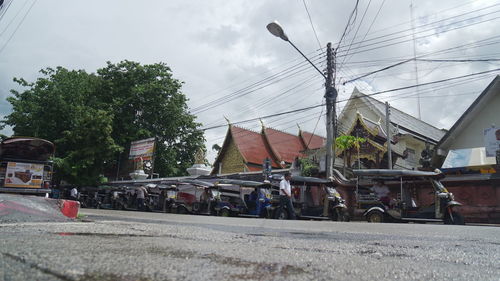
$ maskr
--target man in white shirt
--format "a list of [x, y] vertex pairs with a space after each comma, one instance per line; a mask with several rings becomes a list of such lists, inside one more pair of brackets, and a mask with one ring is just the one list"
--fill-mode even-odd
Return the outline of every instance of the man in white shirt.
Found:
[[70, 191], [70, 195], [71, 199], [76, 201], [78, 198], [78, 191], [76, 187], [73, 187]]
[[144, 207], [145, 195], [149, 194], [144, 186], [139, 186], [136, 191], [137, 197], [136, 196], [137, 201], [137, 205], [138, 209], [142, 211], [142, 210], [146, 209]]
[[390, 191], [388, 187], [384, 184], [384, 181], [380, 180], [379, 179], [373, 187], [372, 185], [372, 190], [382, 203], [388, 206], [390, 205], [390, 200], [391, 202], [389, 195]]
[[280, 183], [280, 203], [279, 212], [284, 212], [284, 207], [286, 206], [288, 214], [288, 218], [291, 219], [295, 219], [295, 213], [291, 200], [291, 184], [290, 186], [291, 173], [287, 172], [286, 172], [284, 176], [284, 177]]

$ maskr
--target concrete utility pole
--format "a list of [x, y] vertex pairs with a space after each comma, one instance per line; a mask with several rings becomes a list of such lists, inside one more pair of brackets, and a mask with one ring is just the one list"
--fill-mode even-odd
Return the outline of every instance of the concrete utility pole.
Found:
[[333, 176], [333, 170], [335, 159], [335, 154], [334, 143], [336, 128], [336, 114], [335, 105], [337, 96], [337, 92], [335, 88], [334, 73], [334, 58], [331, 43], [327, 43], [327, 72], [325, 86], [325, 94], [327, 114], [326, 130], [327, 134], [326, 153], [326, 161], [325, 165], [326, 173], [327, 178]]
[[392, 138], [390, 130], [390, 107], [388, 102], [385, 103], [386, 107], [386, 127], [387, 141], [387, 145], [388, 165], [388, 169], [392, 169], [392, 159], [391, 140]]

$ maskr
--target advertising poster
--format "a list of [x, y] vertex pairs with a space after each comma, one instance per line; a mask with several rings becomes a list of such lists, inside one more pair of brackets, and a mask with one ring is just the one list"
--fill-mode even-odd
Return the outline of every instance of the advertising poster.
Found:
[[150, 139], [146, 139], [132, 142], [130, 150], [129, 159], [133, 159], [141, 157], [149, 157], [153, 156], [155, 143], [155, 138], [148, 138]]
[[495, 157], [496, 153], [496, 151], [500, 149], [500, 128], [499, 128], [491, 127], [493, 128], [488, 128], [484, 130], [484, 137], [486, 153], [486, 157]]
[[13, 162], [8, 162], [6, 172], [4, 186], [7, 187], [12, 187], [35, 188], [41, 188], [43, 180], [44, 164], [36, 164]]

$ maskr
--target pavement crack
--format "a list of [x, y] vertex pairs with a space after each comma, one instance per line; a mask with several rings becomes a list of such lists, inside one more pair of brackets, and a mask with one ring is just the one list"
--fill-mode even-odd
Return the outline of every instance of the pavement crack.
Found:
[[44, 273], [58, 278], [65, 281], [77, 281], [77, 279], [72, 278], [62, 273], [60, 273], [51, 269], [44, 267], [32, 262], [27, 261], [25, 258], [8, 253], [2, 253], [4, 256], [18, 262], [22, 263], [40, 271]]

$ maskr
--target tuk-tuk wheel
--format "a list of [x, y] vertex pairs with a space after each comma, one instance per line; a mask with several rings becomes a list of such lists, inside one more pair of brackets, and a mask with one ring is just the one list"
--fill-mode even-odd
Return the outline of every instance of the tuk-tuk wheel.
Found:
[[444, 218], [444, 224], [455, 225], [465, 225], [464, 217], [459, 213], [457, 212], [451, 212], [452, 217], [453, 215], [453, 221], [452, 219], [448, 213], [447, 212]]
[[342, 210], [334, 209], [336, 210], [332, 210], [331, 217], [330, 217], [332, 221], [338, 221], [345, 222], [349, 222], [350, 220], [349, 213], [348, 215], [347, 211], [340, 209]]
[[286, 220], [288, 219], [288, 213], [287, 211], [283, 209], [284, 210], [279, 210], [276, 212], [275, 219]]
[[187, 214], [187, 212], [186, 208], [182, 206], [178, 206], [177, 209], [177, 214]]
[[384, 221], [384, 214], [382, 212], [378, 211], [371, 211], [367, 216], [367, 221], [373, 223], [380, 223]]
[[223, 217], [229, 217], [230, 215], [230, 213], [228, 209], [222, 209], [219, 211], [219, 215]]

